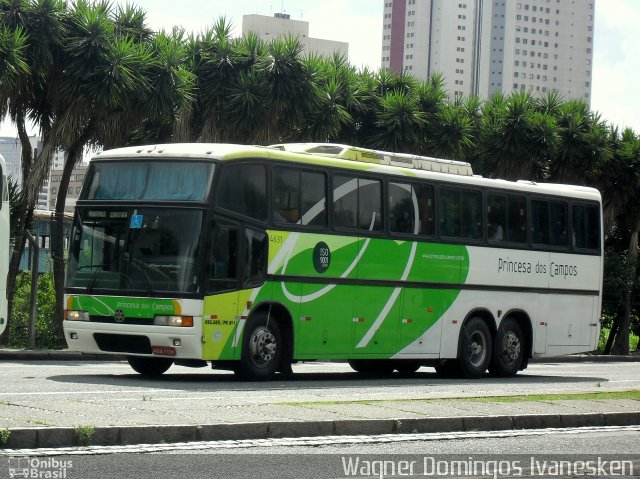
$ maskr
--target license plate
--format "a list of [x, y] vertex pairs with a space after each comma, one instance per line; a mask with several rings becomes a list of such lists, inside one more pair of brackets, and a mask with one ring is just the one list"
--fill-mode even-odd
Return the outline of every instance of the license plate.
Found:
[[175, 356], [176, 354], [176, 350], [174, 347], [164, 346], [152, 346], [152, 351], [154, 354], [168, 356]]

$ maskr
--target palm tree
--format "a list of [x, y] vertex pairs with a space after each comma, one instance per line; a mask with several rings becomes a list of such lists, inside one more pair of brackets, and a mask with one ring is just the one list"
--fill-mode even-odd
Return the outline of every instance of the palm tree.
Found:
[[47, 161], [50, 150], [42, 150], [35, 159], [27, 132], [26, 123], [28, 119], [38, 125], [42, 133], [49, 130], [51, 114], [44, 92], [54, 71], [58, 51], [63, 30], [62, 18], [65, 10], [64, 0], [38, 0], [30, 2], [26, 0], [0, 0], [0, 63], [3, 63], [0, 75], [0, 115], [9, 116], [16, 126], [21, 144], [22, 174], [25, 183], [14, 215], [18, 218], [15, 228], [15, 242], [10, 262], [8, 278], [9, 316], [10, 322], [16, 278], [25, 243], [25, 231], [30, 223], [38, 192], [42, 184], [42, 177], [35, 178], [32, 172], [40, 163]]
[[376, 123], [377, 131], [373, 136], [373, 140], [376, 147], [385, 150], [411, 153], [417, 151], [422, 138], [420, 133], [426, 122], [426, 115], [419, 109], [418, 98], [410, 91], [400, 90], [388, 90], [381, 99], [380, 108], [376, 116]]
[[[44, 150], [60, 147], [67, 152], [56, 202], [56, 220], [52, 234], [52, 252], [57, 301], [58, 337], [63, 340], [61, 328], [64, 274], [62, 222], [67, 190], [72, 170], [82, 157], [84, 149], [89, 145], [110, 147], [124, 144], [145, 128], [145, 122], [152, 124], [165, 115], [170, 118], [185, 102], [190, 91], [189, 76], [183, 68], [177, 41], [161, 34], [151, 40], [143, 35], [118, 34], [108, 2], [89, 3], [85, 1], [78, 1], [67, 17], [63, 50], [58, 61], [57, 75], [50, 83], [46, 93], [54, 115], [50, 130], [43, 138]], [[43, 178], [49, 165], [43, 165], [33, 176]]]
[[472, 150], [474, 143], [474, 126], [471, 118], [467, 115], [465, 109], [459, 104], [453, 103], [449, 103], [444, 105], [438, 118], [437, 123], [433, 126], [429, 136], [429, 152], [439, 157], [459, 160], [464, 158], [468, 152]]
[[347, 109], [352, 118], [352, 128], [342, 132], [340, 142], [357, 146], [368, 147], [374, 147], [372, 138], [375, 131], [375, 115], [379, 108], [380, 97], [378, 93], [378, 79], [375, 73], [366, 68], [361, 71], [354, 72], [352, 77], [349, 81], [350, 85], [349, 89], [347, 105]]
[[629, 240], [627, 252], [627, 274], [625, 275], [628, 280], [624, 286], [623, 296], [624, 300], [624, 312], [622, 316], [618, 317], [612, 331], [617, 330], [612, 352], [616, 354], [629, 354], [629, 330], [631, 322], [631, 313], [632, 295], [637, 281], [638, 259], [638, 247], [640, 235], [640, 211], [633, 207], [629, 208], [628, 205], [637, 205], [640, 201], [640, 138], [628, 131], [623, 134], [624, 139], [620, 151], [619, 159], [615, 162], [617, 167], [615, 173], [617, 190], [615, 194], [617, 205], [616, 209], [620, 212], [624, 211], [623, 216], [619, 221], [627, 225], [629, 232]]
[[235, 41], [236, 57], [234, 78], [228, 89], [225, 105], [225, 117], [230, 127], [230, 141], [242, 143], [255, 143], [260, 128], [266, 119], [266, 111], [268, 100], [268, 84], [264, 75], [257, 66], [267, 56], [267, 49], [265, 44], [258, 35], [250, 31], [248, 34]]
[[[426, 81], [418, 84], [415, 90], [420, 110], [425, 114], [425, 135], [430, 135], [435, 126], [439, 122], [442, 111], [447, 101], [447, 95], [444, 89], [444, 79], [441, 74], [436, 74]], [[428, 141], [425, 141], [426, 148]]]
[[550, 122], [544, 115], [535, 111], [535, 102], [530, 93], [525, 91], [513, 92], [508, 98], [498, 93], [493, 95], [483, 109], [483, 121], [481, 131], [481, 160], [484, 173], [493, 176], [514, 180], [524, 178], [528, 179], [533, 178], [540, 169], [539, 162], [548, 152], [553, 138], [548, 127]]
[[307, 113], [313, 108], [313, 103], [316, 98], [312, 75], [302, 55], [302, 45], [298, 38], [289, 36], [283, 39], [271, 41], [268, 46], [268, 55], [258, 63], [257, 67], [264, 73], [268, 86], [268, 100], [266, 114], [266, 120], [257, 138], [258, 143], [265, 144], [280, 142], [297, 137], [299, 131], [303, 128]]
[[607, 144], [608, 132], [608, 126], [596, 115], [591, 112], [588, 105], [583, 100], [572, 100], [559, 106], [557, 113], [557, 122], [559, 139], [557, 157], [550, 164], [550, 175], [553, 180], [562, 182], [586, 185], [593, 184], [599, 176], [601, 166], [612, 156]]
[[345, 57], [337, 55], [329, 59], [315, 55], [310, 55], [307, 59], [307, 65], [312, 80], [314, 99], [310, 102], [311, 108], [307, 113], [305, 123], [301, 132], [301, 139], [311, 141], [327, 141], [336, 142], [345, 136], [344, 132], [353, 129], [353, 118], [349, 111], [358, 106], [354, 103], [359, 99], [354, 95], [356, 84], [356, 73], [354, 68], [348, 64]]

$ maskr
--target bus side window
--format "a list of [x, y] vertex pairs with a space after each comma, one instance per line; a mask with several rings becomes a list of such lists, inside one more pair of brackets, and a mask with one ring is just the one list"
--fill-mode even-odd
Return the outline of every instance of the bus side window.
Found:
[[421, 235], [432, 236], [435, 234], [434, 205], [434, 191], [432, 186], [422, 185], [417, 185], [414, 189], [417, 199], [419, 211], [419, 232]]
[[440, 200], [440, 222], [441, 234], [444, 236], [477, 240], [482, 238], [482, 198], [480, 193], [476, 191], [458, 188], [442, 188]]
[[333, 219], [335, 227], [344, 228], [355, 228], [357, 216], [357, 190], [358, 182], [357, 178], [339, 175], [333, 176]]
[[568, 246], [568, 214], [566, 202], [554, 201], [549, 202], [550, 210], [550, 244], [553, 246], [560, 246], [564, 247]]
[[300, 221], [300, 173], [295, 170], [287, 168], [274, 168], [273, 173], [274, 177], [273, 210], [273, 219], [275, 223], [284, 223], [295, 224]]
[[267, 270], [268, 252], [268, 238], [265, 232], [247, 228], [245, 230], [244, 277], [243, 286], [247, 288], [259, 286], [265, 282]]
[[413, 189], [411, 185], [396, 183], [389, 183], [389, 201], [388, 205], [389, 217], [389, 228], [391, 232], [408, 234], [413, 233], [417, 214], [413, 206], [412, 195], [413, 197]]
[[597, 250], [599, 247], [599, 241], [600, 229], [598, 208], [594, 206], [578, 205], [572, 205], [572, 246], [577, 249], [584, 249]]
[[339, 175], [334, 175], [333, 214], [335, 227], [342, 228], [358, 229], [364, 231], [382, 231], [382, 185], [380, 181]]
[[358, 181], [358, 229], [366, 231], [381, 231], [383, 226], [382, 217], [382, 183], [378, 180], [372, 180], [360, 178]]
[[305, 171], [289, 168], [275, 167], [273, 171], [274, 182], [273, 195], [273, 222], [278, 223], [283, 223], [316, 226], [326, 226], [326, 177], [324, 173]]
[[531, 215], [532, 243], [540, 245], [549, 245], [549, 206], [548, 201], [536, 200], [531, 200]]
[[238, 280], [237, 275], [237, 258], [238, 236], [238, 228], [225, 225], [216, 225], [213, 230], [212, 241], [212, 254], [209, 271], [209, 292], [216, 292], [237, 289]]
[[388, 202], [389, 225], [390, 231], [396, 233], [414, 234], [432, 236], [434, 230], [433, 207], [433, 188], [429, 185], [417, 185], [389, 182], [389, 204]]
[[327, 226], [327, 216], [326, 212], [327, 206], [327, 201], [326, 186], [327, 182], [325, 173], [303, 171], [301, 174], [301, 225], [322, 226]]
[[219, 184], [216, 200], [216, 205], [220, 207], [261, 221], [266, 220], [268, 208], [267, 199], [266, 169], [264, 165], [256, 164], [233, 164], [224, 166]]
[[447, 237], [458, 237], [461, 235], [460, 218], [460, 196], [458, 191], [446, 188], [441, 188], [439, 206], [440, 212], [439, 216], [440, 220], [440, 234]]
[[506, 197], [502, 195], [495, 195], [489, 194], [487, 198], [487, 224], [488, 234], [487, 236], [490, 241], [502, 241], [506, 239], [505, 234], [506, 227], [507, 201]]
[[526, 197], [521, 197], [509, 196], [507, 199], [507, 238], [508, 242], [523, 243], [527, 242], [527, 218]]

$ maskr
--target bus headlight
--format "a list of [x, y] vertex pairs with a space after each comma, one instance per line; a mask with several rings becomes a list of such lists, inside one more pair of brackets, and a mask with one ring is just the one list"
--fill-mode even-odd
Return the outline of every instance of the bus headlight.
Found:
[[164, 326], [185, 327], [193, 327], [193, 316], [174, 316], [158, 315], [154, 317], [154, 325]]
[[69, 310], [65, 311], [65, 319], [69, 321], [90, 321], [90, 317], [88, 312], [86, 311]]

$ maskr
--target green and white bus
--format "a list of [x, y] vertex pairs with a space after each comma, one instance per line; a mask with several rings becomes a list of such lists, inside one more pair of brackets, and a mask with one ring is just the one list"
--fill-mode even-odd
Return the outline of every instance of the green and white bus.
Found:
[[8, 315], [7, 298], [7, 278], [9, 263], [10, 246], [9, 242], [10, 218], [8, 184], [8, 175], [4, 158], [0, 154], [0, 334], [2, 334], [6, 327]]
[[603, 269], [601, 196], [596, 189], [521, 181], [511, 182], [473, 176], [470, 164], [331, 144], [290, 144], [259, 147], [218, 144], [171, 144], [125, 148], [102, 152], [93, 158], [76, 208], [67, 274], [64, 331], [71, 350], [126, 355], [132, 368], [142, 374], [163, 374], [173, 363], [228, 369], [250, 379], [269, 379], [278, 371], [290, 373], [293, 362], [312, 360], [347, 361], [356, 371], [367, 373], [415, 372], [420, 366], [431, 366], [441, 373], [476, 378], [488, 371], [497, 376], [512, 376], [527, 366], [530, 357], [568, 354], [594, 350], [598, 341]]

